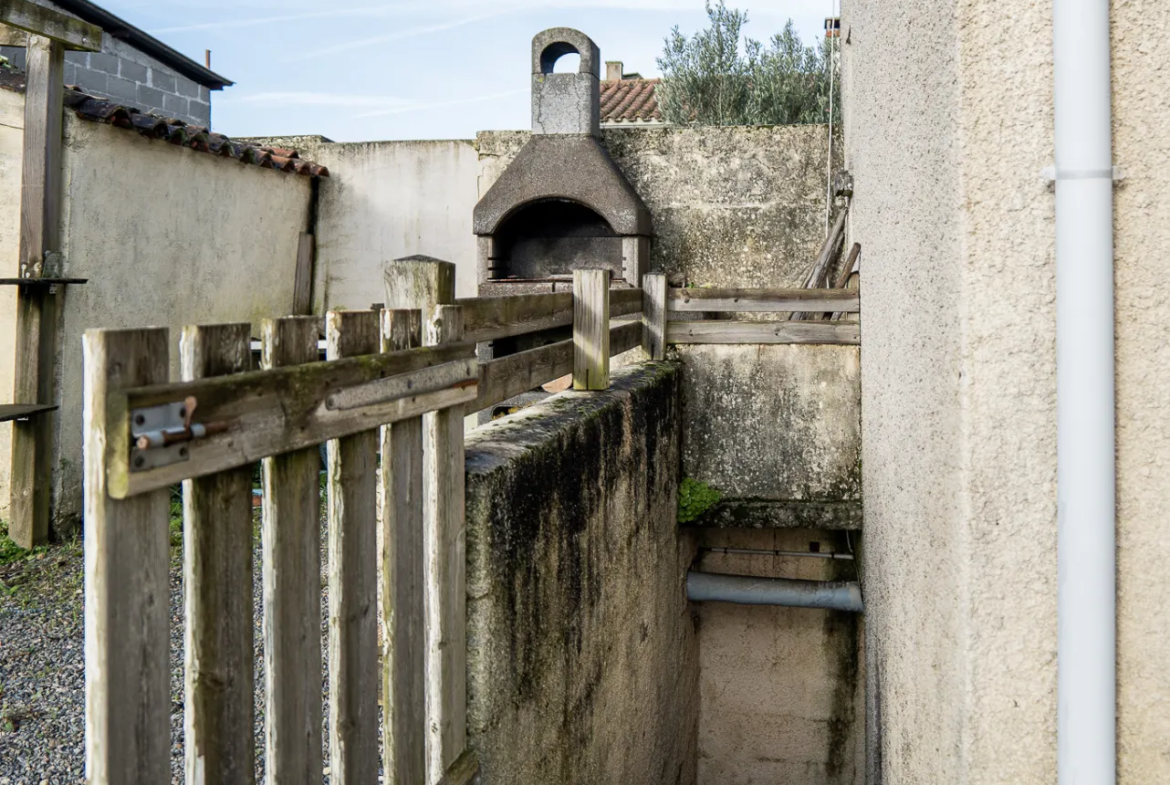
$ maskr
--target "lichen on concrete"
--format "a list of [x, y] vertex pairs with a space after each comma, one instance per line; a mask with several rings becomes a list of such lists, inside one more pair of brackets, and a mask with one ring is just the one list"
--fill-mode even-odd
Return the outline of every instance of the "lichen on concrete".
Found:
[[480, 752], [486, 781], [501, 783], [695, 782], [698, 671], [695, 633], [685, 595], [685, 572], [694, 555], [693, 543], [676, 525], [680, 372], [676, 365], [661, 362], [614, 371], [611, 390], [599, 393], [566, 392], [470, 433], [467, 440], [467, 512], [470, 745]]

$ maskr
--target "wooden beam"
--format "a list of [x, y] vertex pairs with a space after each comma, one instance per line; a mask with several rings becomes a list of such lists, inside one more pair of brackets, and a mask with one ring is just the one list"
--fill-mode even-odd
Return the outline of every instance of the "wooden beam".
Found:
[[94, 52], [102, 50], [102, 28], [28, 0], [0, 0], [0, 23], [55, 42], [67, 49]]
[[609, 331], [609, 344], [610, 356], [614, 357], [638, 347], [642, 344], [642, 324], [640, 320], [613, 325]]
[[[249, 464], [268, 456], [308, 447], [442, 407], [475, 399], [477, 374], [473, 344], [461, 343], [454, 345], [300, 365], [137, 389], [111, 395], [111, 404], [128, 436], [130, 411], [196, 398], [193, 424], [222, 426], [227, 430], [190, 441], [187, 460], [144, 470], [133, 470], [129, 450], [108, 452], [109, 485], [118, 499], [187, 479]], [[368, 392], [372, 384], [380, 394], [371, 402], [329, 408], [331, 401]], [[435, 389], [432, 383], [436, 372], [445, 376], [453, 364], [459, 381], [447, 388]], [[297, 317], [318, 324], [314, 317]]]
[[611, 289], [610, 296], [610, 317], [613, 318], [641, 312], [643, 308], [643, 290], [635, 288], [631, 289]]
[[437, 785], [474, 785], [480, 781], [480, 770], [478, 756], [474, 750], [469, 749], [462, 754], [447, 770]]
[[541, 347], [516, 353], [481, 364], [479, 370], [478, 397], [468, 410], [480, 411], [570, 373], [573, 369], [573, 340], [566, 340]]
[[573, 271], [574, 325], [573, 333], [574, 349], [573, 390], [606, 390], [609, 385], [610, 332], [609, 327], [610, 297], [610, 271], [606, 269], [577, 269]]
[[[377, 675], [377, 502], [378, 428], [328, 441], [328, 622], [330, 750], [331, 782], [347, 785], [377, 782], [379, 765]], [[380, 350], [380, 320], [377, 311], [331, 311], [326, 316], [327, 356], [329, 360], [373, 354]]]
[[667, 323], [666, 338], [668, 344], [837, 344], [860, 345], [860, 328], [858, 324], [842, 322], [801, 322], [682, 321]]
[[121, 331], [89, 330], [83, 338], [84, 405], [83, 410], [84, 458], [85, 644], [86, 704], [85, 727], [87, 781], [94, 783], [163, 783], [171, 781], [169, 620], [169, 493], [165, 488], [130, 500], [116, 500], [106, 492], [105, 443], [122, 438], [110, 430], [105, 398], [113, 391], [166, 380], [168, 371], [168, 332], [165, 328]]
[[[262, 466], [263, 499], [262, 532], [262, 571], [265, 696], [266, 778], [267, 783], [312, 782], [322, 777], [322, 697], [319, 450], [314, 446], [263, 459]], [[266, 369], [308, 363], [317, 359], [318, 320], [307, 316], [263, 321], [263, 363]]]
[[463, 308], [466, 341], [485, 342], [572, 324], [572, 293], [564, 292], [460, 299], [454, 302]]
[[858, 312], [860, 308], [859, 297], [856, 291], [836, 289], [699, 289], [676, 289], [669, 290], [667, 307], [670, 312], [792, 312], [813, 307], [845, 312]]
[[[424, 565], [423, 418], [418, 416], [391, 424], [382, 430], [382, 588], [381, 605], [382, 623], [384, 769], [389, 783], [424, 783], [426, 779], [426, 663]], [[421, 313], [417, 310], [383, 310], [382, 352], [408, 350], [421, 345]]]
[[645, 303], [643, 313], [643, 346], [647, 359], [658, 361], [665, 359], [665, 328], [668, 304], [667, 295], [668, 290], [666, 275], [655, 273], [645, 275], [642, 282]]
[[[183, 572], [185, 617], [185, 767], [187, 785], [249, 785], [254, 782], [253, 666], [254, 652], [252, 466], [248, 465], [183, 483], [184, 525]], [[249, 371], [253, 361], [250, 345], [250, 323], [184, 327], [180, 342], [182, 377], [188, 380]]]
[[[458, 405], [424, 416], [424, 540], [425, 556], [427, 675], [428, 781], [435, 781], [465, 751], [467, 726], [467, 686], [465, 495], [464, 406]], [[459, 306], [438, 304], [427, 324], [425, 342], [431, 346], [463, 340], [462, 312]]]
[[[61, 147], [64, 49], [60, 43], [35, 35], [28, 44], [22, 172], [19, 258], [21, 278], [59, 275], [59, 271], [45, 269], [44, 260], [48, 252], [60, 251], [61, 189]], [[52, 487], [54, 415], [46, 414], [13, 425], [10, 515], [10, 536], [21, 547], [30, 548], [48, 541]], [[14, 403], [48, 405], [55, 403], [55, 372], [59, 292], [51, 287], [19, 286], [17, 302]], [[14, 9], [14, 5], [0, 5], [3, 9]]]

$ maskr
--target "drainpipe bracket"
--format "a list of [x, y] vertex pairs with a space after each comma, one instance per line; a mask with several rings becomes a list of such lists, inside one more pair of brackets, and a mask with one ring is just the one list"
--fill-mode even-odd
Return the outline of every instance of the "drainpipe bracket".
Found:
[[1120, 182], [1125, 179], [1125, 172], [1119, 166], [1113, 166], [1109, 169], [1095, 170], [1058, 170], [1054, 164], [1043, 168], [1040, 173], [1041, 177], [1048, 182], [1053, 183], [1060, 180], [1109, 179], [1115, 182]]

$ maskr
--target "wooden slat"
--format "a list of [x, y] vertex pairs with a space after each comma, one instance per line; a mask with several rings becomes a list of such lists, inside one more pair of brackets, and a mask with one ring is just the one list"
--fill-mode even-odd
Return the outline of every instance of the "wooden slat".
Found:
[[643, 276], [644, 303], [643, 320], [643, 348], [648, 359], [659, 361], [665, 359], [665, 327], [667, 316], [667, 281], [665, 275], [656, 273]]
[[605, 269], [575, 269], [574, 274], [574, 328], [573, 332], [574, 350], [573, 390], [603, 390], [608, 388], [609, 382], [610, 335], [609, 324], [610, 271]]
[[[382, 563], [383, 677], [384, 768], [389, 783], [401, 784], [426, 782], [425, 618], [423, 520], [423, 422], [421, 416], [399, 421], [382, 429], [382, 512], [383, 544]], [[382, 351], [398, 351], [421, 345], [421, 319], [419, 310], [383, 310]]]
[[613, 318], [641, 312], [643, 308], [643, 289], [610, 289], [610, 306], [609, 316]]
[[672, 312], [791, 312], [814, 307], [845, 312], [856, 312], [860, 309], [858, 293], [837, 289], [697, 289], [669, 289], [667, 308]]
[[839, 322], [751, 322], [729, 321], [686, 321], [667, 323], [666, 338], [668, 344], [847, 344], [860, 345], [860, 329], [858, 324]]
[[28, 419], [36, 415], [54, 411], [58, 409], [57, 405], [21, 404], [0, 404], [0, 422]]
[[[266, 761], [266, 776], [269, 783], [304, 783], [320, 781], [322, 774], [321, 618], [319, 453], [316, 446], [269, 458], [262, 461], [263, 496], [262, 559]], [[308, 363], [317, 359], [318, 320], [311, 317], [292, 317], [262, 322], [263, 366], [271, 368]]]
[[[253, 588], [252, 466], [245, 466], [183, 483], [184, 525], [185, 677], [185, 765], [187, 785], [225, 785], [254, 782], [253, 667]], [[182, 376], [186, 380], [251, 371], [250, 323], [184, 327], [180, 342]]]
[[478, 397], [468, 410], [480, 411], [573, 372], [573, 343], [571, 339], [560, 342], [506, 356], [480, 365], [479, 376]]
[[471, 298], [458, 300], [454, 303], [463, 307], [465, 323], [464, 341], [485, 342], [572, 324], [572, 293], [565, 292], [506, 296]]
[[[838, 214], [837, 218], [823, 245], [816, 261], [805, 282], [804, 288], [815, 289], [826, 285], [829, 277], [832, 260], [837, 257], [840, 247], [844, 241], [845, 224], [849, 209], [848, 204]], [[794, 312], [790, 318], [794, 320], [802, 320], [808, 318], [811, 314], [804, 312]]]
[[[21, 185], [19, 260], [21, 277], [37, 277], [58, 272], [44, 269], [45, 253], [60, 250], [61, 198], [61, 148], [64, 51], [60, 43], [38, 36], [31, 36], [28, 43]], [[53, 461], [52, 454], [55, 417], [50, 414], [13, 424], [10, 485], [9, 536], [19, 545], [28, 549], [48, 540]], [[23, 403], [51, 404], [55, 402], [55, 366], [60, 293], [45, 287], [22, 286], [18, 289], [13, 399]], [[10, 17], [25, 8], [25, 3], [0, 6]]]
[[[230, 430], [190, 442], [188, 460], [144, 471], [130, 471], [129, 453], [109, 452], [110, 491], [118, 498], [254, 462], [262, 458], [318, 444], [438, 408], [475, 399], [474, 369], [468, 370], [468, 360], [473, 356], [474, 344], [463, 344], [333, 361], [139, 389], [111, 397], [111, 406], [121, 411], [127, 430], [129, 410], [196, 397], [195, 424], [228, 423]], [[461, 361], [469, 380], [449, 389], [417, 394], [405, 389], [400, 397], [355, 408], [328, 409], [324, 404], [330, 394], [404, 373], [429, 369], [441, 363]], [[317, 323], [314, 317], [299, 317]]]
[[[424, 477], [425, 493], [424, 516], [425, 580], [427, 604], [427, 675], [428, 781], [436, 781], [464, 750], [466, 742], [466, 562], [464, 508], [464, 406], [456, 406], [424, 416]], [[426, 344], [435, 345], [462, 340], [463, 335], [462, 314], [459, 306], [437, 305], [427, 325]]]
[[[347, 785], [377, 782], [379, 764], [377, 678], [377, 557], [376, 538], [378, 430], [373, 429], [328, 442], [328, 568], [330, 695], [329, 705], [331, 782]], [[380, 350], [379, 314], [373, 311], [328, 312], [326, 322], [328, 360], [372, 354]]]
[[165, 381], [168, 371], [168, 331], [163, 329], [115, 331], [89, 330], [83, 338], [84, 392], [83, 422], [85, 483], [84, 488], [86, 736], [87, 781], [95, 783], [165, 783], [171, 780], [170, 760], [169, 561], [169, 493], [165, 489], [128, 500], [115, 500], [107, 494], [105, 450], [107, 440], [127, 445], [125, 436], [109, 430], [105, 400], [110, 391]]
[[312, 307], [311, 293], [314, 271], [315, 247], [315, 236], [309, 233], [301, 233], [298, 238], [297, 253], [295, 263], [293, 297], [293, 315], [311, 315]]
[[93, 52], [100, 51], [102, 46], [102, 31], [99, 27], [33, 2], [29, 0], [0, 0], [0, 25], [7, 25], [59, 43], [68, 49]]
[[612, 326], [609, 332], [609, 346], [610, 356], [613, 357], [640, 346], [642, 342], [642, 321], [633, 321]]
[[480, 770], [478, 756], [475, 751], [469, 749], [462, 754], [447, 770], [437, 785], [474, 785], [480, 781]]

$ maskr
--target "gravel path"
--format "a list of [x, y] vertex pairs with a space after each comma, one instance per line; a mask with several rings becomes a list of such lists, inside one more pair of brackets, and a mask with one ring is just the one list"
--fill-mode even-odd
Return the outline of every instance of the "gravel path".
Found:
[[[84, 669], [83, 558], [81, 542], [72, 542], [0, 568], [0, 686], [0, 785], [32, 785], [84, 782]], [[177, 536], [172, 535], [171, 614], [172, 782], [182, 783], [183, 653], [181, 554]], [[258, 533], [254, 565], [256, 723], [257, 781], [263, 781], [263, 740], [260, 579], [261, 569]], [[322, 652], [326, 650], [327, 603], [322, 595]], [[324, 783], [328, 783], [328, 747], [324, 744]], [[328, 733], [328, 706], [325, 702], [325, 739]], [[322, 562], [324, 566], [324, 525], [322, 529]]]

